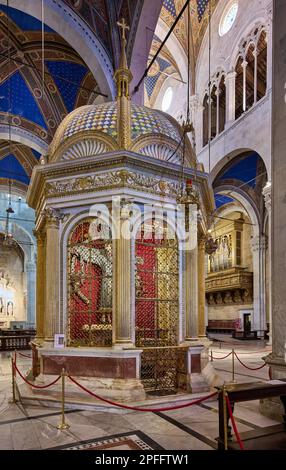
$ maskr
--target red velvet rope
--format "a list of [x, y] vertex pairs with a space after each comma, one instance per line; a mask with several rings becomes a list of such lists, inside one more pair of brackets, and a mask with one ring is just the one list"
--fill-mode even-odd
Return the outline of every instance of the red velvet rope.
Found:
[[229, 357], [232, 353], [231, 351], [229, 354], [223, 357], [215, 357], [210, 355], [209, 357], [215, 360], [223, 360]]
[[230, 398], [226, 395], [225, 397], [228, 409], [228, 410], [232, 424], [233, 429], [236, 436], [236, 438], [240, 448], [240, 450], [244, 450], [244, 447], [242, 441], [238, 432], [237, 428], [232, 411], [229, 399]]
[[31, 359], [32, 359], [32, 356], [26, 355], [20, 352], [18, 352], [16, 353], [15, 351], [15, 355], [18, 354], [21, 356]]
[[251, 368], [247, 366], [241, 361], [236, 353], [234, 353], [237, 359], [240, 363], [243, 366], [249, 370], [250, 370], [254, 371], [259, 370], [265, 367], [268, 364], [264, 363], [262, 366], [255, 368]]
[[25, 378], [16, 365], [14, 361], [13, 364], [16, 370], [20, 376], [26, 383], [35, 388], [39, 389], [43, 389], [48, 388], [58, 382], [61, 377], [62, 376], [58, 376], [58, 378], [54, 380], [54, 381], [47, 385], [42, 386], [36, 385], [30, 382]]
[[134, 407], [114, 402], [110, 400], [104, 398], [94, 393], [79, 383], [68, 374], [68, 378], [79, 387], [83, 390], [97, 399], [104, 402], [117, 407], [131, 410], [135, 411], [152, 412], [162, 412], [181, 409], [195, 405], [207, 400], [217, 395], [218, 392], [215, 392], [205, 397], [201, 398], [189, 403], [182, 405], [178, 405], [173, 407], [153, 408], [144, 408]]

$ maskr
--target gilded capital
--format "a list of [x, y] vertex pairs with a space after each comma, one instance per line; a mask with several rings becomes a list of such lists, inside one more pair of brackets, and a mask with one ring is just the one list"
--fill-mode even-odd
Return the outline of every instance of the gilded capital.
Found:
[[61, 216], [60, 212], [56, 209], [50, 207], [45, 209], [44, 208], [43, 214], [45, 218], [46, 223], [46, 227], [51, 227], [58, 228], [61, 217]]

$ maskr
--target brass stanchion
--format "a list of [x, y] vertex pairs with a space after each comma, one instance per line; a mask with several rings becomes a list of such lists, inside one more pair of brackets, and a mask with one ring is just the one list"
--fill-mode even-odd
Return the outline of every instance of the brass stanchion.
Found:
[[232, 383], [235, 383], [235, 374], [234, 369], [235, 365], [234, 362], [235, 356], [234, 349], [232, 349]]
[[228, 431], [227, 420], [228, 422], [227, 416], [226, 394], [227, 395], [225, 384], [224, 384], [222, 389], [223, 397], [223, 413], [224, 431], [224, 450], [228, 450]]
[[64, 368], [63, 368], [61, 373], [62, 383], [62, 391], [61, 402], [62, 406], [61, 407], [62, 412], [61, 415], [61, 422], [57, 425], [57, 429], [64, 430], [69, 429], [70, 427], [70, 425], [65, 422], [65, 379], [66, 373]]
[[14, 365], [16, 360], [16, 356], [14, 352], [14, 358], [13, 356], [13, 352], [11, 355], [11, 363], [12, 381], [12, 399], [9, 400], [9, 403], [17, 403], [16, 394], [15, 374], [16, 372], [15, 367]]

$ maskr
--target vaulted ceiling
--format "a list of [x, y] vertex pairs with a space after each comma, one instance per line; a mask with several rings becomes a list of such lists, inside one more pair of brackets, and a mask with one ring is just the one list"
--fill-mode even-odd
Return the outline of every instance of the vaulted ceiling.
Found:
[[[190, 65], [191, 73], [191, 77], [194, 83], [196, 63], [203, 38], [209, 23], [209, 19], [219, 0], [190, 0], [190, 33], [188, 36], [188, 15], [187, 8], [178, 22], [170, 38], [167, 42], [160, 54], [162, 61], [156, 61], [145, 82], [147, 103], [152, 106], [155, 102], [162, 85], [167, 78], [172, 75], [177, 78], [182, 79], [180, 71], [177, 64], [177, 58], [172, 55], [168, 47], [168, 42], [172, 40], [177, 41], [185, 56], [185, 60], [187, 63], [188, 37], [190, 38], [190, 49], [191, 61]], [[159, 23], [165, 35], [172, 26], [185, 4], [185, 0], [163, 0], [163, 3], [160, 15]], [[164, 37], [159, 38], [155, 33], [150, 52], [149, 61], [154, 56], [161, 44]]]
[[[37, 162], [41, 152], [45, 152], [58, 126], [64, 117], [75, 108], [99, 100], [112, 99], [113, 74], [118, 62], [120, 51], [120, 38], [117, 20], [124, 17], [129, 25], [127, 52], [130, 64], [133, 68], [134, 82], [142, 76], [148, 61], [162, 43], [154, 33], [159, 14], [167, 29], [171, 27], [186, 0], [156, 0], [156, 4], [142, 0], [54, 0], [50, 2], [44, 0], [45, 12], [41, 17], [41, 0], [26, 3], [22, 0], [0, 1], [0, 140], [0, 182], [13, 180], [15, 184], [28, 185], [32, 169]], [[181, 76], [176, 61], [166, 45], [145, 82], [146, 91], [152, 105], [152, 98], [169, 75]], [[190, 0], [192, 24], [192, 34], [194, 45], [192, 53], [195, 58], [207, 24], [207, 10], [208, 0]], [[174, 34], [186, 52], [187, 46], [186, 15], [179, 22]], [[44, 42], [43, 40], [41, 18], [44, 18]], [[212, 0], [213, 5], [219, 0]], [[101, 85], [108, 82], [108, 87]]]

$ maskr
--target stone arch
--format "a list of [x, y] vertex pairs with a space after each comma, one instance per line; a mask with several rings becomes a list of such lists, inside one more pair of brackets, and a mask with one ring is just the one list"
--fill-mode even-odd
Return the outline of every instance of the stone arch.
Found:
[[[107, 100], [112, 100], [115, 96], [115, 87], [113, 79], [113, 67], [109, 57], [99, 40], [89, 27], [68, 5], [61, 0], [45, 0], [45, 16], [44, 20], [47, 25], [62, 36], [79, 54], [95, 77], [101, 92], [107, 95]], [[41, 5], [41, 0], [10, 0], [9, 5], [34, 17], [41, 21], [42, 16]], [[6, 0], [0, 0], [0, 4], [7, 4]]]
[[258, 154], [264, 163], [265, 167], [266, 167], [267, 175], [271, 175], [271, 166], [270, 168], [271, 162], [270, 163], [269, 158], [267, 159], [265, 155], [254, 148], [250, 147], [246, 147], [244, 148], [236, 148], [228, 152], [224, 157], [220, 159], [212, 165], [211, 169], [210, 178], [211, 176], [211, 181], [214, 182], [219, 173], [223, 170], [224, 167], [237, 157], [241, 155], [243, 155], [247, 153], [254, 153], [254, 152]]
[[0, 124], [0, 139], [6, 140], [10, 140], [14, 142], [23, 144], [33, 149], [42, 154], [46, 153], [48, 149], [48, 143], [43, 140], [32, 133], [19, 127], [11, 126], [10, 130], [7, 125]]

